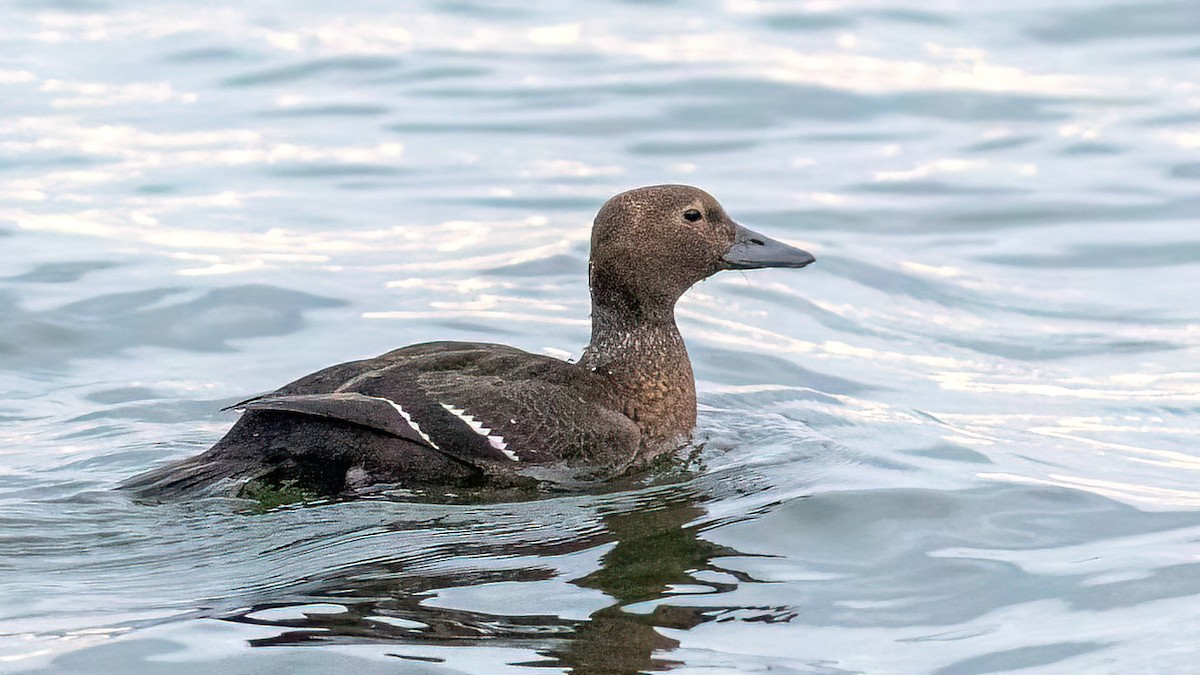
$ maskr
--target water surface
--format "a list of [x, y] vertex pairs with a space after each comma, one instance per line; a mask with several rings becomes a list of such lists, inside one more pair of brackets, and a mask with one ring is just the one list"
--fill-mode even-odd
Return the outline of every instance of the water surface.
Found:
[[[14, 2], [0, 13], [0, 626], [0, 671], [33, 673], [226, 672], [479, 672], [560, 669], [737, 672], [1179, 672], [1192, 668], [1200, 631], [1200, 311], [1194, 297], [1200, 284], [1200, 16], [1191, 2], [912, 1], [508, 3], [208, 3]], [[807, 270], [723, 274], [696, 287], [678, 307], [700, 386], [699, 450], [689, 465], [629, 486], [521, 503], [440, 505], [380, 500], [292, 507], [255, 515], [231, 499], [146, 507], [113, 490], [127, 476], [207, 448], [234, 420], [219, 408], [323, 366], [430, 339], [491, 340], [567, 357], [587, 343], [586, 245], [592, 213], [613, 192], [664, 181], [696, 184], [714, 193], [741, 222], [815, 252], [820, 262]]]

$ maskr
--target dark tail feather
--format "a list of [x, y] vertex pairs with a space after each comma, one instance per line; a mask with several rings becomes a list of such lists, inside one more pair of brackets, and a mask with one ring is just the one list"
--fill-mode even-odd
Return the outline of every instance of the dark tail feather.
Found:
[[[375, 483], [415, 485], [445, 485], [472, 484], [481, 480], [484, 470], [464, 460], [398, 434], [361, 423], [372, 421], [370, 408], [354, 421], [289, 410], [251, 408], [236, 422], [229, 432], [208, 451], [131, 478], [123, 485], [138, 501], [160, 502], [183, 498], [214, 496], [240, 497], [248, 481], [324, 497]], [[315, 397], [286, 405], [318, 405], [320, 412], [328, 412], [327, 400]], [[349, 484], [351, 468], [358, 467], [363, 474]], [[331, 404], [335, 410], [344, 402], [336, 400]]]
[[206, 453], [160, 467], [133, 477], [122, 484], [120, 489], [129, 490], [137, 501], [164, 502], [183, 497], [236, 496], [240, 487], [246, 482], [265, 474], [269, 469], [259, 463], [234, 463], [225, 458], [212, 458]]

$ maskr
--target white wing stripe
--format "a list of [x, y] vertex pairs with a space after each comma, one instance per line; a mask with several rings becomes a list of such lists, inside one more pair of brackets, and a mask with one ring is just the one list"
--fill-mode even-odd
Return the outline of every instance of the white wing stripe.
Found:
[[500, 451], [512, 461], [520, 461], [519, 456], [513, 451], [509, 450], [503, 437], [497, 434], [493, 434], [491, 429], [484, 427], [482, 423], [462, 409], [442, 403], [440, 404], [443, 408], [463, 421], [474, 431], [482, 436], [484, 436], [491, 446]]
[[405, 410], [397, 403], [389, 399], [378, 397], [373, 397], [386, 402], [390, 404], [411, 428], [427, 442], [436, 449], [440, 449], [438, 445], [425, 433], [421, 430], [419, 426]]

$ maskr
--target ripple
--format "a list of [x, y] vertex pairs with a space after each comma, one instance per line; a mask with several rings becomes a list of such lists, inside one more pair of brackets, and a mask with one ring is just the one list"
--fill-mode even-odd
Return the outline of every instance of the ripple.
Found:
[[303, 312], [316, 309], [343, 306], [345, 302], [295, 291], [265, 286], [246, 285], [211, 290], [193, 299], [181, 299], [182, 289], [164, 288], [100, 295], [48, 310], [28, 311], [16, 307], [0, 308], [0, 314], [10, 328], [4, 358], [16, 358], [53, 367], [65, 367], [74, 359], [118, 353], [135, 347], [150, 345], [204, 351], [228, 349], [228, 340], [255, 336], [288, 334], [301, 328]]
[[300, 63], [252, 72], [224, 79], [222, 85], [231, 88], [285, 85], [331, 74], [355, 74], [392, 69], [400, 66], [400, 60], [388, 57], [333, 57], [306, 61]]
[[171, 53], [164, 55], [163, 59], [168, 62], [187, 63], [203, 63], [243, 60], [247, 56], [234, 48], [222, 47], [199, 47]]
[[1123, 154], [1127, 149], [1117, 144], [1108, 143], [1085, 142], [1068, 145], [1060, 151], [1065, 155], [1114, 155]]
[[386, 106], [367, 104], [328, 104], [307, 106], [301, 105], [291, 106], [281, 109], [265, 111], [259, 114], [268, 117], [288, 118], [292, 117], [296, 118], [355, 117], [377, 117], [386, 115], [392, 111]]
[[1138, 4], [1116, 3], [1099, 7], [1062, 12], [1051, 21], [1029, 31], [1030, 35], [1043, 41], [1055, 43], [1075, 43], [1106, 40], [1132, 40], [1144, 37], [1190, 36], [1200, 32], [1200, 20], [1193, 5], [1188, 2], [1147, 2]]
[[1059, 642], [1047, 644], [997, 651], [961, 660], [933, 671], [939, 675], [997, 672], [1052, 665], [1079, 655], [1100, 651], [1110, 646], [1108, 642]]
[[1194, 265], [1200, 258], [1200, 242], [1182, 242], [1158, 244], [1138, 244], [1133, 242], [1122, 245], [1077, 245], [1067, 252], [1059, 254], [1032, 254], [987, 256], [985, 260], [999, 264], [1024, 268], [1140, 268]]
[[1200, 180], [1200, 162], [1195, 163], [1186, 163], [1177, 165], [1171, 168], [1170, 175], [1175, 178], [1185, 179]]
[[72, 262], [60, 262], [43, 264], [26, 273], [8, 277], [4, 280], [12, 282], [35, 283], [50, 283], [59, 284], [76, 282], [89, 273], [115, 267], [118, 264], [110, 261], [74, 261]]

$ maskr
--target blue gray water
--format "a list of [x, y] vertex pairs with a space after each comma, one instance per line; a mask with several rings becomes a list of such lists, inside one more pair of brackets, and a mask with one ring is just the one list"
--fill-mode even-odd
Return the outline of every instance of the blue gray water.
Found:
[[[133, 2], [129, 0], [25, 1], [0, 9], [0, 671], [33, 673], [468, 672], [554, 668], [804, 673], [1195, 672], [1200, 615], [1200, 15], [1194, 1], [1017, 0], [1001, 3], [896, 0], [544, 3], [516, 2]], [[808, 270], [728, 273], [696, 287], [678, 307], [700, 386], [699, 450], [690, 465], [604, 492], [509, 504], [439, 505], [380, 500], [285, 508], [256, 516], [232, 500], [147, 507], [113, 489], [130, 475], [207, 448], [233, 421], [220, 407], [325, 365], [435, 338], [499, 341], [564, 357], [587, 343], [586, 241], [593, 211], [615, 191], [665, 181], [708, 188], [743, 223], [813, 251], [820, 261]]]

